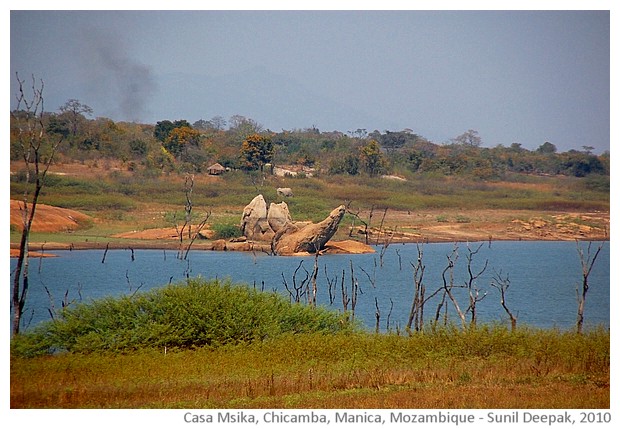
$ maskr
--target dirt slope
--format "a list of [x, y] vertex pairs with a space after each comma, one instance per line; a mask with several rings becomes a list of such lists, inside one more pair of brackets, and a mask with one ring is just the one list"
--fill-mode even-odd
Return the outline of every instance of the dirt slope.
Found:
[[[34, 232], [64, 232], [77, 230], [83, 225], [91, 221], [90, 217], [78, 211], [51, 206], [43, 204], [37, 204], [35, 215], [31, 231]], [[20, 231], [23, 227], [22, 214], [23, 202], [15, 200], [10, 200], [10, 225]]]

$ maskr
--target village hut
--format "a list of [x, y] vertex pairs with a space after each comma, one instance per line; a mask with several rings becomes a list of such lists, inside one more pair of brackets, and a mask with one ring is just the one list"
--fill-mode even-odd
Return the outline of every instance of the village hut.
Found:
[[225, 172], [227, 170], [219, 163], [216, 163], [212, 165], [207, 169], [209, 175], [219, 175]]

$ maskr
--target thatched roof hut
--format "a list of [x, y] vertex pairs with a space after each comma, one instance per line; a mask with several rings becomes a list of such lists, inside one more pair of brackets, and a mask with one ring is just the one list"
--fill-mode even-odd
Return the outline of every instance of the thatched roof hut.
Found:
[[212, 165], [207, 169], [209, 175], [219, 175], [225, 172], [227, 170], [221, 164], [217, 163], [216, 163]]

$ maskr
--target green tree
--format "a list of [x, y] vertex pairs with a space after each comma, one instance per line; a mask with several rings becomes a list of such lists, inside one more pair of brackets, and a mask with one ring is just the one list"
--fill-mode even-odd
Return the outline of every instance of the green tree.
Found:
[[174, 171], [175, 167], [174, 158], [163, 146], [160, 146], [158, 151], [155, 151], [147, 155], [146, 165], [147, 169], [159, 172], [169, 172]]
[[525, 150], [527, 150], [523, 148], [521, 143], [519, 143], [515, 142], [510, 145], [510, 150], [513, 152], [521, 152]]
[[331, 160], [329, 164], [329, 174], [342, 174], [357, 175], [359, 172], [359, 157], [353, 154], [349, 154], [343, 157], [337, 157]]
[[536, 149], [537, 152], [542, 153], [549, 154], [556, 153], [557, 149], [555, 145], [549, 142], [546, 142], [540, 146]]
[[243, 141], [241, 149], [241, 156], [245, 163], [245, 167], [251, 170], [259, 169], [262, 173], [264, 165], [271, 162], [274, 154], [274, 147], [271, 138], [257, 134], [251, 134]]
[[371, 140], [368, 144], [362, 147], [360, 155], [364, 170], [372, 177], [382, 173], [385, 171], [386, 163], [385, 158], [377, 141]]
[[570, 174], [576, 177], [584, 177], [590, 174], [605, 174], [605, 169], [603, 164], [599, 159], [599, 158], [593, 155], [589, 155], [575, 151], [569, 151], [565, 156], [562, 165], [563, 170], [568, 174]]
[[51, 114], [48, 119], [48, 124], [46, 128], [46, 131], [51, 134], [56, 134], [62, 136], [63, 138], [67, 138], [71, 132], [70, 123], [68, 119], [55, 114]]
[[168, 151], [176, 157], [180, 157], [182, 154], [186, 154], [190, 147], [200, 147], [200, 132], [188, 126], [182, 126], [171, 129], [163, 145]]
[[386, 130], [385, 134], [381, 135], [379, 140], [382, 146], [389, 152], [393, 152], [403, 147], [406, 143], [408, 139], [408, 135], [403, 132], [391, 132]]
[[164, 143], [170, 132], [174, 127], [172, 122], [168, 120], [164, 120], [162, 121], [158, 121], [155, 126], [153, 134], [156, 139]]
[[209, 129], [209, 122], [203, 119], [198, 119], [200, 120], [195, 121], [192, 125], [193, 128], [198, 129], [202, 131], [205, 131]]
[[129, 147], [132, 154], [136, 156], [140, 156], [141, 157], [146, 155], [148, 151], [148, 147], [147, 142], [141, 139], [134, 139], [129, 142]]
[[177, 120], [173, 122], [169, 120], [164, 120], [156, 123], [153, 133], [155, 138], [162, 142], [166, 142], [170, 133], [173, 129], [178, 128], [185, 127], [192, 128], [187, 120]]

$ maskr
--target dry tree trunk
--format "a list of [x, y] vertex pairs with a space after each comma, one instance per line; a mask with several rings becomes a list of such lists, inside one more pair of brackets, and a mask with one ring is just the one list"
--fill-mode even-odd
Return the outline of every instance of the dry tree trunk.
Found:
[[597, 248], [593, 256], [591, 253], [592, 242], [588, 243], [587, 252], [584, 256], [584, 250], [579, 246], [579, 242], [577, 240], [577, 248], [580, 259], [582, 270], [582, 274], [581, 293], [577, 289], [578, 301], [577, 333], [581, 334], [583, 329], [586, 296], [589, 289], [589, 276], [596, 260], [602, 248], [604, 243], [601, 243]]
[[[457, 246], [455, 245], [451, 255], [447, 255], [448, 264], [442, 273], [443, 285], [443, 289], [448, 297], [451, 301], [461, 321], [463, 329], [467, 328], [466, 327], [466, 318], [457, 301], [452, 293], [452, 290], [454, 286], [454, 268], [456, 260], [458, 259]], [[450, 272], [450, 280], [448, 283], [445, 276], [447, 272]]]
[[479, 252], [483, 245], [482, 243], [474, 250], [467, 246], [468, 253], [466, 257], [467, 261], [467, 269], [469, 277], [466, 287], [467, 287], [469, 298], [469, 306], [467, 310], [471, 315], [470, 323], [472, 327], [475, 327], [477, 322], [477, 313], [476, 309], [477, 303], [486, 297], [486, 293], [480, 296], [476, 281], [486, 270], [488, 265], [488, 259], [486, 260], [482, 269], [475, 274], [472, 270], [472, 266], [475, 255]]
[[423, 281], [425, 266], [423, 263], [423, 253], [422, 248], [417, 244], [418, 258], [415, 264], [411, 262], [413, 270], [414, 294], [407, 325], [407, 329], [410, 330], [415, 320], [415, 325], [414, 329], [417, 331], [421, 330], [423, 321], [424, 286]]
[[[178, 259], [187, 259], [192, 246], [210, 217], [211, 212], [207, 212], [205, 216], [197, 226], [196, 230], [192, 231], [192, 215], [193, 207], [192, 196], [194, 185], [194, 176], [189, 174], [185, 176], [184, 191], [186, 201], [184, 208], [184, 222], [180, 229], [178, 224], [174, 224], [179, 238], [179, 251], [177, 255]], [[189, 242], [185, 248], [184, 246], [184, 236], [186, 228]]]
[[516, 330], [517, 322], [517, 318], [511, 311], [508, 307], [506, 303], [506, 298], [505, 296], [510, 284], [508, 273], [504, 279], [502, 276], [501, 271], [495, 274], [491, 283], [491, 286], [496, 288], [500, 293], [500, 302], [505, 311], [509, 317], [511, 322], [511, 330], [514, 331]]
[[24, 81], [17, 76], [19, 87], [17, 98], [17, 107], [11, 114], [16, 125], [15, 136], [20, 145], [21, 153], [26, 169], [26, 184], [34, 183], [34, 189], [29, 203], [29, 191], [27, 186], [24, 192], [23, 204], [20, 208], [22, 215], [22, 233], [13, 283], [12, 300], [11, 304], [14, 312], [12, 322], [12, 334], [18, 334], [27, 296], [29, 285], [29, 237], [35, 215], [38, 199], [45, 182], [46, 175], [54, 157], [56, 150], [62, 141], [62, 136], [56, 141], [52, 141], [47, 138], [43, 121], [44, 108], [43, 103], [43, 81], [37, 86], [33, 75], [32, 92], [32, 100], [26, 97], [24, 89]]

